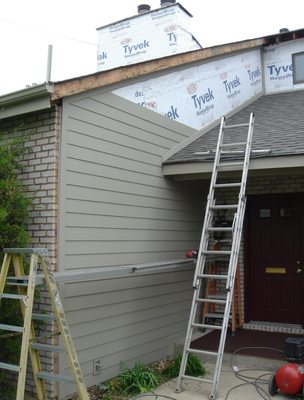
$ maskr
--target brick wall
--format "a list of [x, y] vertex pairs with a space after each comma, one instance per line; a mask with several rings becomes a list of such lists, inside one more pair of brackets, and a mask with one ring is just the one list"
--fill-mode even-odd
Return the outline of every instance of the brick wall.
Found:
[[[59, 152], [60, 112], [60, 108], [55, 107], [35, 113], [34, 113], [7, 119], [0, 121], [0, 132], [9, 134], [26, 135], [29, 139], [26, 145], [30, 150], [24, 157], [22, 161], [23, 168], [20, 178], [28, 196], [33, 199], [30, 209], [30, 217], [28, 223], [28, 229], [31, 239], [30, 247], [40, 247], [47, 248], [49, 252], [53, 271], [57, 270], [56, 262], [57, 256], [57, 223], [58, 201], [58, 168]], [[41, 354], [41, 360], [43, 365], [43, 369], [50, 371], [57, 368], [56, 361], [56, 357], [49, 355], [51, 353]], [[48, 296], [45, 291], [42, 291], [40, 296], [38, 309], [41, 311], [47, 311], [50, 307], [50, 302]], [[48, 399], [53, 399], [57, 397], [57, 385], [47, 384]], [[31, 368], [29, 366], [29, 372], [25, 390], [31, 391], [35, 391], [35, 386], [30, 372]], [[54, 328], [50, 325], [45, 327], [45, 330], [51, 334]], [[49, 342], [54, 341], [50, 338]]]

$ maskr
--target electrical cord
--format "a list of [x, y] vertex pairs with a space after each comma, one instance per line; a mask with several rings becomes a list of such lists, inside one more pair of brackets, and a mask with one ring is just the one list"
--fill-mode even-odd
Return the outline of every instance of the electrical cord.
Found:
[[230, 362], [230, 366], [232, 370], [237, 378], [244, 382], [233, 387], [226, 393], [225, 400], [227, 400], [232, 391], [236, 390], [238, 388], [248, 385], [252, 385], [255, 389], [261, 398], [265, 400], [270, 400], [271, 398], [267, 392], [259, 385], [264, 384], [268, 384], [269, 380], [261, 378], [271, 375], [275, 372], [274, 371], [270, 371], [261, 375], [257, 377], [249, 376], [243, 372], [254, 371], [259, 371], [263, 372], [266, 370], [258, 369], [253, 369], [247, 368], [249, 369], [236, 370], [233, 362], [235, 355], [240, 352], [246, 350], [270, 350], [284, 354], [283, 351], [275, 348], [267, 347], [243, 347], [234, 351], [231, 356]]
[[150, 393], [145, 393], [139, 394], [129, 400], [135, 400], [139, 399], [143, 397], [154, 397], [155, 400], [161, 399], [176, 400], [178, 399], [169, 396], [157, 394], [153, 392], [148, 392]]

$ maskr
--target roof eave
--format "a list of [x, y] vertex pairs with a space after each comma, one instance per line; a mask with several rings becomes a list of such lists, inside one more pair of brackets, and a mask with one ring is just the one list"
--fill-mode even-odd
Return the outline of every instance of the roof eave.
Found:
[[[287, 155], [258, 158], [254, 158], [250, 160], [249, 169], [250, 172], [256, 174], [261, 174], [266, 170], [268, 175], [276, 171], [283, 170], [288, 171], [300, 168], [303, 170], [304, 160], [304, 154], [294, 155]], [[213, 161], [208, 162], [192, 162], [168, 164], [163, 165], [163, 175], [167, 177], [173, 177], [179, 179], [187, 179], [187, 177], [210, 177], [213, 169]], [[238, 170], [236, 168], [226, 171], [228, 175]]]
[[36, 85], [17, 91], [9, 93], [0, 97], [0, 119], [8, 118], [9, 117], [48, 108], [51, 107], [51, 96], [53, 92], [53, 84], [47, 83], [43, 83], [45, 84]]

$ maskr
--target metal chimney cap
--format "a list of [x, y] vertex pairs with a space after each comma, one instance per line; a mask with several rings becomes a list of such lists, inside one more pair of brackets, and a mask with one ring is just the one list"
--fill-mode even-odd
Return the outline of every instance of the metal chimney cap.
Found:
[[150, 5], [146, 4], [139, 4], [137, 8], [138, 14], [142, 14], [146, 12], [150, 11], [151, 7]]
[[289, 32], [289, 29], [287, 28], [281, 28], [279, 31], [279, 33], [285, 33]]
[[161, 7], [164, 7], [175, 4], [176, 2], [176, 0], [161, 0], [160, 3]]

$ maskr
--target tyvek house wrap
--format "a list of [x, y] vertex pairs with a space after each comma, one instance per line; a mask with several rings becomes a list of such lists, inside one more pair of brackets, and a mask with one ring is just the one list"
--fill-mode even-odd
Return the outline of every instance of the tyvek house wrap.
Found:
[[163, 114], [167, 117], [197, 129], [204, 127], [262, 92], [262, 71], [260, 50], [253, 50], [241, 54], [178, 71], [121, 88], [113, 92], [118, 95], [142, 106]]
[[120, 66], [128, 65], [148, 60], [165, 57], [174, 54], [187, 52], [202, 48], [190, 32], [190, 21], [191, 15], [186, 12], [186, 10], [178, 4], [162, 8], [123, 20], [98, 29], [99, 39], [97, 59], [97, 70], [102, 71], [114, 68]]

